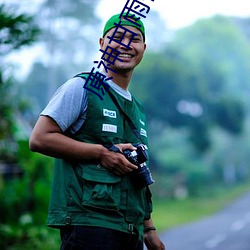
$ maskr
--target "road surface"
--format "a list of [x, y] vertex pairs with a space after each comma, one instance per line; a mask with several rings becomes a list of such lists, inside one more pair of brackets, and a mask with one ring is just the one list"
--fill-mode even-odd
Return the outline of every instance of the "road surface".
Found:
[[218, 213], [196, 222], [171, 229], [160, 234], [160, 237], [165, 244], [167, 250], [243, 250], [250, 250], [250, 193], [249, 193], [242, 196], [230, 205]]

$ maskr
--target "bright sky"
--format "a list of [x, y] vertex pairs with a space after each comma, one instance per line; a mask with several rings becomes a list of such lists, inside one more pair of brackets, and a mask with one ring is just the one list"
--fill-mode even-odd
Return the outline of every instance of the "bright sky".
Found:
[[[213, 16], [215, 14], [221, 14], [229, 16], [237, 16], [250, 17], [250, 0], [153, 0], [138, 0], [148, 5], [152, 9], [158, 11], [163, 19], [165, 20], [167, 28], [172, 29], [177, 29], [188, 25], [200, 18]], [[99, 16], [105, 20], [107, 20], [112, 14], [121, 12], [127, 1], [128, 0], [99, 0], [100, 2], [96, 12]], [[39, 3], [44, 0], [32, 0], [33, 4], [30, 6], [30, 0], [0, 0], [0, 3], [4, 3], [9, 4], [19, 2], [19, 4], [24, 5], [30, 10], [35, 6], [35, 3]], [[150, 11], [147, 17], [150, 18]], [[129, 5], [133, 2], [130, 0]], [[84, 0], [87, 1], [92, 1], [90, 0]]]
[[[200, 18], [212, 16], [216, 14], [221, 14], [229, 16], [241, 16], [250, 17], [250, 0], [154, 0], [154, 3], [150, 0], [140, 0], [152, 9], [158, 11], [166, 23], [166, 27], [170, 29], [177, 29], [189, 25], [195, 21]], [[114, 13], [120, 13], [128, 0], [101, 0], [97, 13], [106, 20]], [[150, 18], [150, 13], [149, 11], [147, 18]], [[132, 0], [131, 0], [130, 4], [132, 3]]]
[[[155, 10], [159, 12], [166, 25], [166, 29], [178, 29], [189, 25], [196, 21], [198, 18], [210, 17], [216, 14], [220, 14], [228, 16], [233, 16], [250, 17], [250, 0], [154, 0], [154, 2], [150, 0], [138, 0], [143, 2], [151, 8], [151, 10]], [[103, 24], [112, 14], [121, 13], [128, 0], [101, 0], [96, 10], [96, 14], [103, 20]], [[22, 64], [21, 71], [25, 76], [34, 60], [43, 54], [40, 47], [35, 47], [31, 54], [31, 50], [19, 52], [23, 55], [15, 55], [10, 57], [11, 60], [18, 62], [21, 57], [22, 59]], [[30, 9], [30, 0], [19, 0], [19, 3]], [[17, 0], [0, 0], [0, 3], [10, 3], [17, 2]], [[44, 0], [33, 0], [33, 3], [39, 3]], [[147, 19], [150, 19], [150, 11], [147, 15]], [[23, 58], [26, 58], [25, 63], [23, 63]]]

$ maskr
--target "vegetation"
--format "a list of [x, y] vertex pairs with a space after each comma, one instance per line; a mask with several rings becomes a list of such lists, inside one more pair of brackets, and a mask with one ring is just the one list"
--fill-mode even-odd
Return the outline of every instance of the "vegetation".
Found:
[[[0, 161], [4, 159], [8, 161], [12, 161], [15, 153], [15, 141], [14, 137], [15, 129], [15, 116], [18, 112], [20, 110], [24, 111], [26, 105], [20, 99], [16, 98], [17, 94], [15, 90], [16, 86], [13, 85], [13, 77], [12, 80], [8, 73], [8, 67], [1, 63], [0, 66], [0, 109], [1, 113], [0, 128]], [[39, 33], [39, 28], [32, 23], [32, 17], [28, 15], [22, 14], [16, 15], [4, 5], [0, 5], [0, 57], [4, 57], [9, 53], [22, 47], [29, 45], [34, 42], [37, 37]]]
[[154, 222], [158, 230], [161, 231], [169, 229], [185, 223], [193, 222], [200, 219], [210, 215], [221, 210], [231, 202], [235, 200], [236, 198], [249, 191], [249, 185], [242, 185], [231, 188], [217, 187], [216, 191], [214, 190], [212, 195], [208, 196], [198, 197], [194, 197], [182, 200], [154, 200], [154, 211], [153, 216]]
[[[53, 159], [37, 154], [30, 153], [28, 150], [24, 150], [18, 154], [21, 163], [22, 161], [22, 167], [29, 168], [22, 179], [13, 179], [5, 180], [4, 185], [1, 186], [0, 199], [1, 212], [5, 217], [1, 216], [0, 229], [0, 249], [14, 250], [33, 249], [44, 250], [59, 249], [60, 240], [58, 230], [46, 227], [47, 208], [49, 199], [49, 196]], [[186, 198], [182, 200], [174, 199], [160, 199], [154, 198], [154, 211], [153, 216], [155, 224], [159, 232], [181, 224], [191, 222], [213, 213], [221, 209], [230, 202], [240, 195], [249, 190], [249, 185], [242, 185], [230, 188], [218, 187], [208, 195], [204, 195], [197, 197]], [[22, 148], [27, 148], [27, 141], [22, 143]]]
[[[131, 89], [144, 104], [148, 115], [150, 144], [150, 167], [157, 182], [151, 187], [154, 197], [154, 219], [158, 229], [162, 230], [197, 219], [219, 210], [239, 195], [248, 190], [245, 184], [250, 180], [250, 142], [249, 138], [250, 128], [250, 103], [248, 98], [250, 89], [250, 42], [249, 18], [241, 19], [216, 16], [211, 18], [200, 20], [188, 27], [177, 31], [171, 39], [158, 50], [154, 45], [154, 52], [148, 52], [142, 64], [136, 72]], [[39, 113], [46, 103], [53, 90], [80, 69], [91, 44], [96, 42], [88, 40], [96, 35], [89, 31], [93, 20], [97, 27], [98, 21], [94, 14], [94, 5], [98, 1], [74, 1], [76, 8], [68, 8], [69, 0], [60, 5], [56, 0], [43, 2], [34, 17], [16, 12], [4, 5], [0, 5], [0, 118], [0, 165], [8, 171], [13, 164], [22, 171], [17, 175], [10, 171], [0, 172], [0, 206], [2, 214], [0, 218], [0, 248], [13, 250], [26, 249], [58, 249], [59, 237], [57, 230], [49, 229], [45, 226], [49, 199], [53, 160], [51, 158], [29, 152], [28, 144], [29, 129], [31, 129]], [[43, 44], [49, 53], [47, 62], [39, 60], [34, 64], [29, 76], [22, 82], [12, 76], [12, 69], [4, 60], [9, 53], [35, 43]], [[61, 25], [65, 20], [72, 25], [66, 27]], [[47, 93], [41, 96], [41, 89]]]
[[187, 194], [194, 196], [206, 192], [206, 187], [224, 184], [237, 184], [248, 180], [250, 176], [249, 158], [247, 152], [249, 148], [249, 119], [250, 115], [248, 94], [250, 90], [249, 63], [250, 50], [249, 41], [249, 29], [238, 20], [222, 16], [216, 16], [208, 19], [202, 19], [190, 26], [177, 31], [173, 40], [169, 41], [166, 46], [161, 48], [161, 52], [148, 53], [139, 69], [135, 73], [134, 84], [130, 87], [144, 103], [148, 115], [149, 125], [151, 167], [159, 174], [158, 183], [158, 188], [164, 185], [167, 189], [156, 193], [165, 196], [174, 196], [177, 190], [184, 187]]
[[[44, 0], [38, 8], [35, 19], [41, 30], [41, 35], [39, 41], [40, 44], [47, 56], [42, 60], [46, 62], [39, 61], [33, 65], [33, 70], [30, 75], [25, 81], [25, 87], [20, 89], [21, 93], [27, 97], [33, 96], [32, 101], [37, 107], [36, 112], [39, 112], [47, 103], [59, 85], [61, 85], [69, 76], [72, 77], [77, 73], [83, 70], [90, 62], [93, 63], [94, 56], [91, 52], [91, 48], [94, 43], [94, 39], [98, 41], [97, 31], [100, 20], [95, 16], [95, 7], [99, 0], [86, 1], [78, 0], [71, 1], [67, 0], [59, 3], [57, 0]], [[42, 87], [45, 91], [43, 96], [40, 92]]]

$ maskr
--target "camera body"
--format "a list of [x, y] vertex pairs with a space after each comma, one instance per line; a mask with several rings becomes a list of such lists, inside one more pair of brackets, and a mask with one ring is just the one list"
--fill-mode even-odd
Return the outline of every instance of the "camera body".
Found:
[[155, 182], [153, 179], [150, 171], [146, 164], [146, 162], [148, 159], [148, 153], [147, 149], [148, 149], [146, 145], [139, 143], [136, 144], [132, 145], [138, 149], [133, 151], [129, 150], [124, 150], [123, 153], [128, 160], [133, 164], [139, 167], [138, 168], [137, 170], [131, 172], [131, 175], [135, 184], [140, 188], [142, 188], [150, 185], [154, 183]]

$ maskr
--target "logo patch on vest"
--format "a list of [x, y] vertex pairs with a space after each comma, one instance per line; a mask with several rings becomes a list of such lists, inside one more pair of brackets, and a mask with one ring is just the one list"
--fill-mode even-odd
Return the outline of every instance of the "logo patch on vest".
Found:
[[116, 125], [108, 124], [103, 124], [102, 127], [102, 131], [108, 132], [117, 133], [117, 126]]
[[140, 130], [140, 134], [143, 136], [147, 137], [147, 131], [145, 129], [141, 128]]
[[116, 118], [116, 111], [109, 110], [107, 109], [103, 109], [103, 116], [111, 117], [112, 118]]
[[140, 119], [141, 120], [139, 120], [142, 125], [145, 126], [145, 122]]

